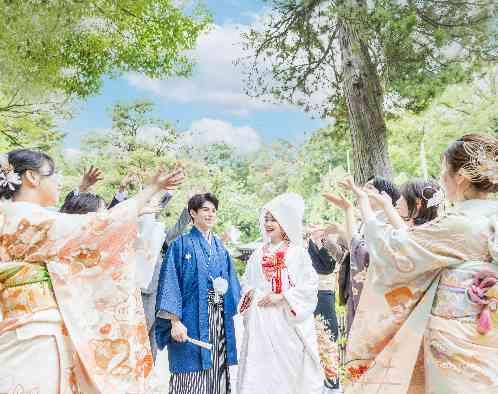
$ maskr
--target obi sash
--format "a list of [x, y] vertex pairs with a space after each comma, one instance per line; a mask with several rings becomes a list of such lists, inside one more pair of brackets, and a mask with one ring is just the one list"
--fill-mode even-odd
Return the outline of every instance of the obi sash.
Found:
[[58, 308], [54, 293], [51, 284], [50, 277], [45, 264], [41, 264], [21, 262], [5, 262], [0, 264], [0, 298], [2, 314], [4, 320], [15, 318], [43, 310], [54, 308]]
[[486, 334], [493, 326], [492, 321], [498, 322], [498, 265], [495, 263], [485, 263], [477, 261], [473, 262], [466, 262], [454, 268], [449, 268], [442, 271], [434, 302], [432, 308], [432, 315], [448, 319], [455, 319], [465, 322], [475, 322], [478, 326], [478, 331], [482, 334]]

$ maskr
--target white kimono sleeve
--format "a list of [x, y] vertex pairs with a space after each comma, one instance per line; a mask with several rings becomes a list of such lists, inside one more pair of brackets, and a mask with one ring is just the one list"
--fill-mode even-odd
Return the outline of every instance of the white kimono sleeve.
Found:
[[300, 249], [288, 257], [299, 260], [293, 262], [292, 266], [296, 267], [293, 277], [295, 282], [295, 286], [285, 291], [283, 295], [290, 307], [289, 311], [291, 320], [298, 322], [303, 321], [313, 315], [317, 305], [318, 299], [318, 276], [313, 268], [310, 256], [304, 249]]

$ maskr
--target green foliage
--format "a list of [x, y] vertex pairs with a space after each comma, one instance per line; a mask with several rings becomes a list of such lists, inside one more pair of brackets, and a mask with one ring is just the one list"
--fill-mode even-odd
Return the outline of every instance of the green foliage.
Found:
[[497, 120], [496, 109], [498, 105], [498, 99], [496, 94], [497, 84], [497, 69], [493, 68], [477, 77], [474, 81], [450, 86], [433, 103], [428, 109], [418, 114], [403, 111], [394, 119], [388, 123], [390, 134], [390, 155], [399, 183], [411, 177], [422, 177], [421, 169], [420, 144], [423, 138], [425, 148], [425, 157], [427, 161], [428, 173], [430, 177], [438, 178], [440, 167], [441, 154], [447, 146], [449, 142], [467, 133], [489, 133], [497, 135]]
[[[361, 41], [368, 47], [372, 62], [378, 72], [385, 94], [394, 102], [412, 111], [419, 112], [427, 108], [431, 100], [444, 91], [446, 86], [467, 80], [482, 66], [498, 59], [498, 32], [496, 25], [498, 14], [498, 4], [495, 0], [457, 1], [415, 1], [403, 2], [387, 0], [363, 1], [335, 1], [271, 0], [272, 10], [264, 21], [264, 28], [255, 28], [244, 35], [246, 47], [249, 52], [249, 61], [241, 59], [241, 63], [247, 67], [247, 92], [255, 96], [270, 94], [280, 100], [293, 102], [303, 106], [307, 110], [315, 110], [324, 115], [344, 119], [338, 112], [344, 116], [343, 63], [354, 59], [343, 59], [339, 30], [346, 24], [359, 35], [358, 50]], [[317, 101], [316, 91], [324, 92]]]
[[54, 122], [51, 116], [45, 113], [38, 113], [8, 114], [0, 112], [0, 151], [6, 151], [23, 147], [48, 151], [57, 149], [64, 137], [64, 134], [56, 130]]
[[[327, 204], [321, 194], [325, 191], [337, 191], [337, 180], [344, 176], [348, 168], [348, 153], [352, 148], [341, 122], [311, 132], [302, 146], [295, 146], [285, 141], [277, 141], [253, 153], [242, 155], [229, 145], [186, 146], [181, 135], [167, 122], [153, 116], [154, 107], [146, 101], [116, 105], [112, 111], [112, 128], [107, 131], [89, 135], [83, 143], [81, 157], [70, 159], [58, 145], [51, 149], [65, 176], [65, 193], [77, 186], [84, 168], [92, 164], [104, 170], [105, 179], [94, 190], [110, 201], [125, 173], [137, 173], [142, 177], [129, 192], [134, 194], [140, 182], [144, 181], [144, 172], [162, 164], [171, 167], [178, 163], [184, 165], [187, 175], [186, 183], [174, 193], [174, 197], [162, 219], [169, 225], [173, 225], [191, 193], [211, 191], [220, 197], [219, 223], [216, 230], [220, 234], [234, 226], [242, 232], [241, 242], [249, 242], [259, 238], [259, 210], [270, 199], [283, 192], [295, 191], [306, 199], [306, 223], [311, 224], [324, 224], [332, 221], [343, 222], [343, 213]], [[416, 113], [405, 110], [396, 112], [388, 122], [390, 153], [398, 184], [414, 177], [422, 177], [421, 139], [425, 142], [425, 159], [429, 176], [438, 178], [441, 154], [450, 142], [464, 134], [472, 132], [498, 134], [498, 98], [497, 92], [498, 68], [486, 70], [472, 81], [449, 86], [426, 110]], [[26, 135], [34, 136], [38, 132], [41, 138], [49, 138], [48, 130], [57, 135], [48, 119], [33, 131], [30, 118], [21, 118], [16, 121], [26, 125]], [[2, 150], [13, 147], [6, 139], [0, 138]], [[50, 146], [41, 144], [41, 148], [49, 150]]]
[[99, 91], [102, 75], [116, 75], [124, 72], [137, 71], [152, 77], [175, 75], [185, 76], [189, 74], [192, 66], [185, 54], [186, 50], [192, 49], [201, 31], [206, 28], [209, 20], [201, 8], [196, 8], [192, 15], [187, 15], [173, 0], [91, 0], [87, 1], [39, 0], [0, 0], [0, 7], [0, 84], [2, 91], [11, 93], [20, 90], [33, 96], [36, 91], [44, 95], [48, 92], [60, 91], [69, 96], [86, 97]]

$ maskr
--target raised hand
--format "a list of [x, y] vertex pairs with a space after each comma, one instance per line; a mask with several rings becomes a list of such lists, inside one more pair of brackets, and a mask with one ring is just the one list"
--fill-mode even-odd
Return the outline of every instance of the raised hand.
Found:
[[126, 187], [135, 182], [136, 183], [138, 184], [140, 181], [139, 182], [139, 177], [135, 174], [131, 173], [127, 173], [122, 180], [119, 186], [119, 189], [122, 193], [126, 188]]
[[84, 174], [80, 183], [80, 184], [79, 188], [80, 192], [84, 192], [88, 191], [89, 188], [99, 181], [103, 180], [102, 174], [101, 170], [96, 167], [95, 168], [92, 164], [88, 170], [86, 169], [84, 170]]
[[348, 190], [354, 193], [357, 198], [357, 199], [366, 198], [367, 196], [366, 192], [361, 188], [356, 185], [352, 176], [348, 176], [338, 183], [340, 187], [344, 188], [342, 189]]
[[347, 245], [348, 241], [348, 233], [346, 228], [342, 225], [335, 223], [331, 223], [325, 230], [325, 236], [327, 237], [332, 236], [336, 236], [338, 240], [343, 240]]
[[376, 189], [374, 190], [370, 189], [366, 192], [369, 198], [377, 202], [380, 206], [384, 207], [388, 207], [393, 205], [393, 202], [391, 197], [384, 191], [383, 190], [380, 194]]
[[152, 179], [151, 183], [159, 189], [164, 190], [171, 190], [175, 188], [183, 183], [185, 179], [185, 174], [183, 169], [178, 169], [173, 171], [173, 172], [166, 174], [161, 168]]
[[324, 230], [324, 234], [325, 236], [339, 234], [345, 230], [339, 224], [335, 223], [330, 223]]
[[331, 193], [324, 193], [323, 196], [326, 200], [337, 207], [345, 210], [348, 209], [352, 208], [352, 205], [350, 201], [341, 194], [336, 195]]

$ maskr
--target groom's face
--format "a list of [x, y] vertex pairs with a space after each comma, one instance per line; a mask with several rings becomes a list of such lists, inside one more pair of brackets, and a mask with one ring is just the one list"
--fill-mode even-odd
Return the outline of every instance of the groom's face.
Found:
[[216, 208], [212, 202], [206, 201], [197, 211], [191, 210], [190, 213], [193, 219], [193, 222], [195, 226], [200, 228], [204, 230], [211, 230], [215, 225], [217, 221], [217, 212]]

